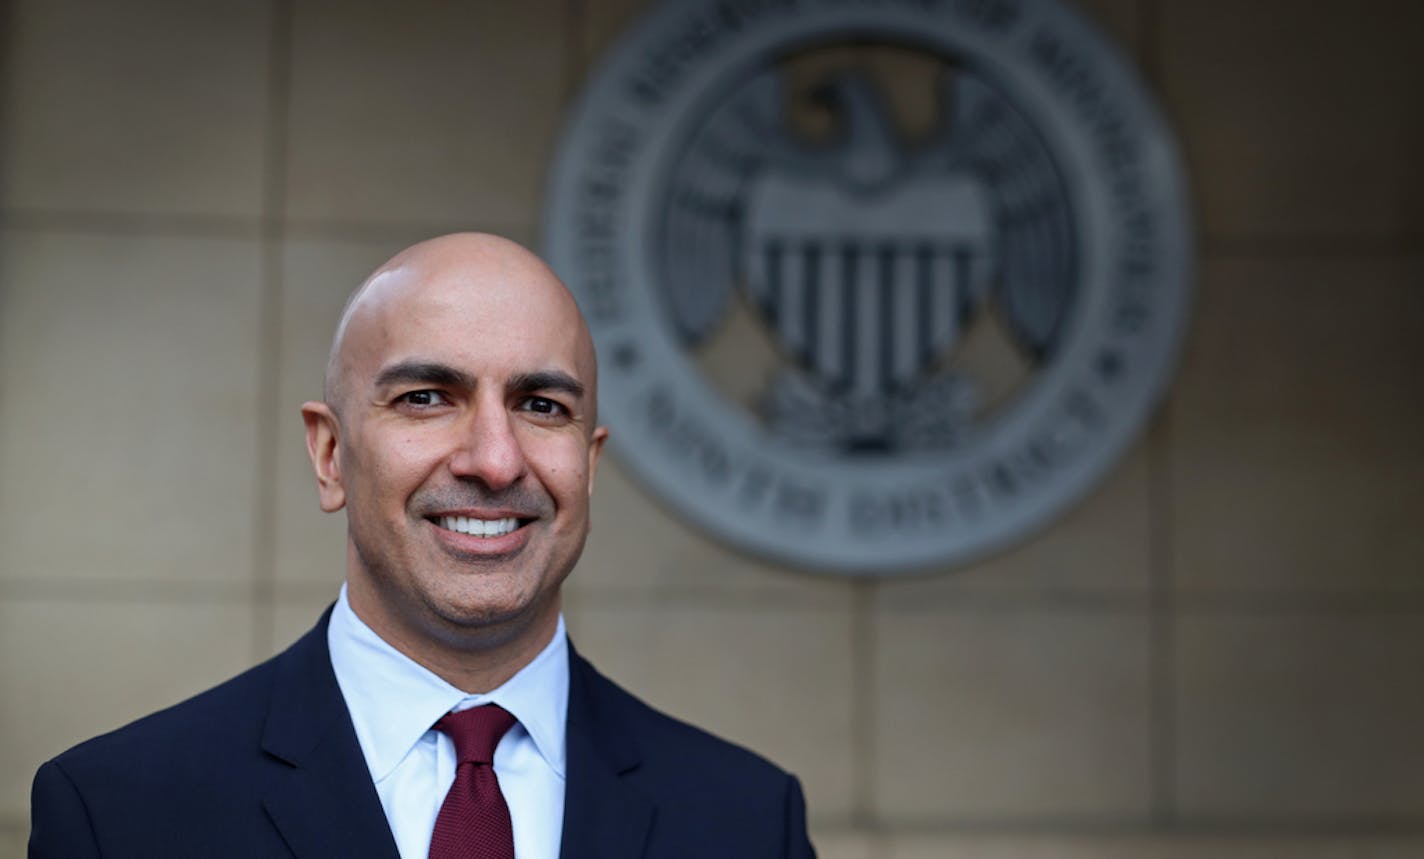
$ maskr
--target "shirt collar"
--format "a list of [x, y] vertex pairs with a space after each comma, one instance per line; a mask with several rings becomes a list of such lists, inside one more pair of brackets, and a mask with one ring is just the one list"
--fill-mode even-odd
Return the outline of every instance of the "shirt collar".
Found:
[[482, 695], [468, 695], [391, 646], [366, 625], [351, 609], [344, 584], [330, 618], [327, 634], [332, 665], [373, 779], [378, 783], [391, 773], [445, 713], [494, 702], [515, 716], [519, 723], [512, 731], [525, 730], [542, 757], [561, 779], [565, 776], [565, 733], [569, 680], [566, 628], [561, 614], [553, 638], [534, 659], [499, 688]]

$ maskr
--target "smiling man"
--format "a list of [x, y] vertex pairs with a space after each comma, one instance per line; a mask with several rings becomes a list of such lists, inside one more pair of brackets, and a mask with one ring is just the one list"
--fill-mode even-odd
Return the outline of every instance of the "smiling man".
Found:
[[812, 857], [797, 780], [748, 752], [653, 711], [597, 673], [569, 644], [560, 611], [560, 587], [583, 551], [596, 468], [607, 432], [596, 421], [597, 374], [592, 341], [572, 296], [542, 262], [512, 241], [463, 233], [415, 245], [381, 267], [354, 294], [341, 320], [328, 363], [325, 399], [302, 407], [322, 509], [347, 512], [346, 586], [317, 627], [281, 655], [207, 693], [68, 751], [39, 769], [33, 792], [32, 857], [144, 856], [453, 857]]

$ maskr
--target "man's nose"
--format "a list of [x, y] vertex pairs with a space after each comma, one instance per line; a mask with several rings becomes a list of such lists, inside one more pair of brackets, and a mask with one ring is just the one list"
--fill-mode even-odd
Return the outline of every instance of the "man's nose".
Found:
[[478, 479], [492, 490], [499, 491], [517, 482], [525, 473], [527, 465], [512, 415], [501, 404], [481, 403], [473, 412], [462, 434], [461, 442], [451, 456], [450, 468], [455, 477]]

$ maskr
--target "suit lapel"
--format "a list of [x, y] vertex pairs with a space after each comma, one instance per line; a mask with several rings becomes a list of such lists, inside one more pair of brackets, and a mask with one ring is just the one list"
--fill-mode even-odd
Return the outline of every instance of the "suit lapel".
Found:
[[567, 775], [561, 859], [634, 859], [643, 856], [655, 810], [651, 800], [635, 790], [624, 777], [638, 767], [641, 758], [636, 744], [609, 708], [604, 686], [609, 683], [570, 647], [570, 683], [567, 728]]
[[326, 637], [330, 609], [319, 624], [281, 656], [262, 742], [265, 751], [285, 764], [264, 799], [264, 807], [293, 853], [300, 859], [337, 856], [364, 859], [398, 859], [397, 851], [331, 666]]
[[[334, 856], [352, 859], [398, 859], [398, 853], [333, 672], [325, 639], [329, 610], [317, 626], [280, 657], [262, 747], [283, 766], [262, 802], [272, 820], [297, 859], [323, 859]], [[567, 776], [561, 859], [636, 859], [643, 856], [655, 814], [654, 804], [624, 778], [639, 767], [639, 748], [611, 708], [608, 682], [570, 647], [570, 687], [566, 736]]]

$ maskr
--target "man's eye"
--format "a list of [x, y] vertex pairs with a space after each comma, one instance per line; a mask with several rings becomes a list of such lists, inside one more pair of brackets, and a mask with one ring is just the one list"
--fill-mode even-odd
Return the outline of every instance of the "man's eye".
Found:
[[406, 393], [397, 398], [398, 402], [419, 408], [443, 405], [446, 401], [443, 395], [433, 390], [419, 390]]
[[561, 415], [566, 414], [566, 409], [560, 404], [552, 400], [541, 397], [530, 397], [525, 402], [525, 408], [530, 411], [540, 414], [551, 415]]

